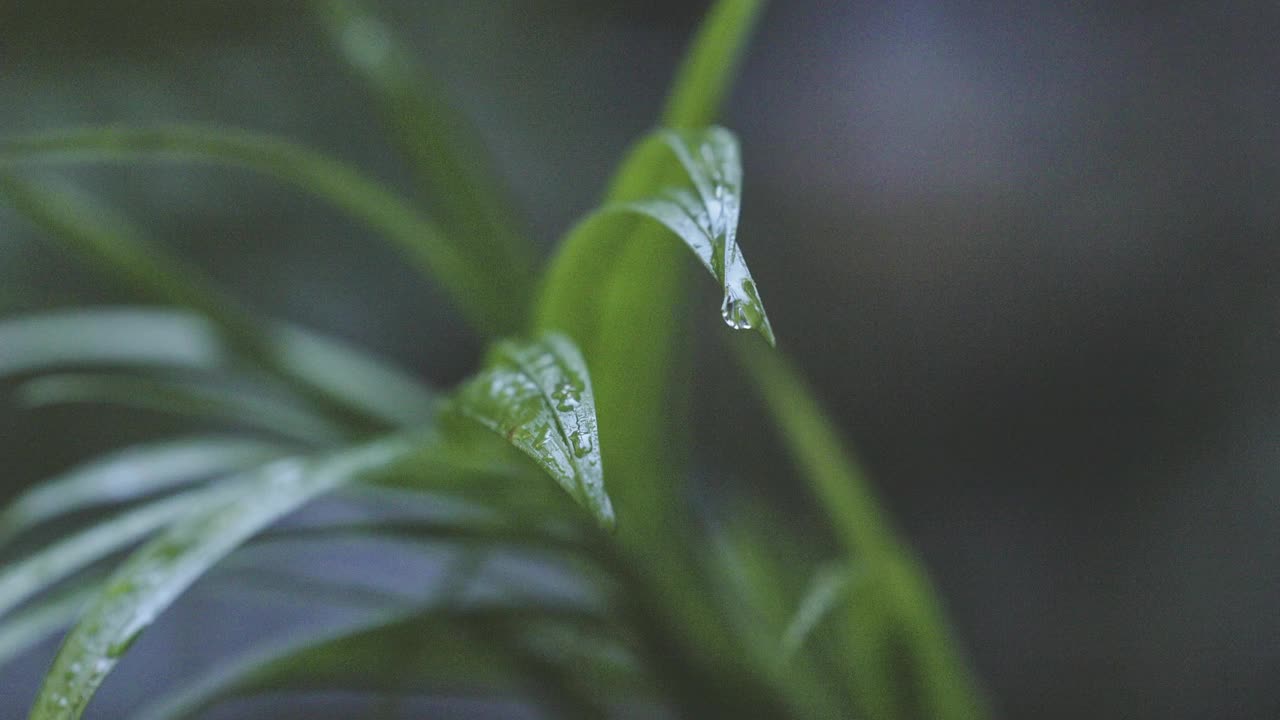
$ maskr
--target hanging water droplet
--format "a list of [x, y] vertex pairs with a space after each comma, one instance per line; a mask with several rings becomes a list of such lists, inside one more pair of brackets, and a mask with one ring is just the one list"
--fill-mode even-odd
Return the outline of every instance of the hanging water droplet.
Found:
[[592, 451], [593, 447], [591, 440], [586, 434], [579, 431], [575, 431], [570, 434], [569, 439], [571, 447], [575, 456], [579, 458], [585, 457]]
[[741, 301], [726, 294], [721, 308], [722, 316], [726, 324], [732, 328], [738, 330], [744, 330], [753, 328], [752, 323], [746, 312], [745, 304]]

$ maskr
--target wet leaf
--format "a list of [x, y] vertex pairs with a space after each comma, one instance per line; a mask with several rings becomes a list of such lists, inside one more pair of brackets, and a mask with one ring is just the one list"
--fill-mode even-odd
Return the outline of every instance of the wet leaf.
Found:
[[534, 342], [503, 341], [491, 352], [487, 368], [464, 384], [453, 399], [457, 411], [497, 433], [530, 457], [544, 470], [576, 501], [590, 512], [602, 527], [611, 530], [616, 522], [612, 504], [605, 490], [594, 395], [585, 362], [575, 346], [562, 334], [546, 334]]
[[314, 498], [360, 476], [383, 470], [409, 454], [415, 445], [407, 439], [398, 437], [371, 443], [313, 460], [287, 459], [272, 463], [221, 489], [235, 493], [231, 498], [208, 504], [138, 550], [109, 578], [104, 588], [63, 643], [30, 714], [31, 720], [67, 720], [80, 717], [93, 694], [140, 633], [183, 592], [212, 566], [254, 534]]

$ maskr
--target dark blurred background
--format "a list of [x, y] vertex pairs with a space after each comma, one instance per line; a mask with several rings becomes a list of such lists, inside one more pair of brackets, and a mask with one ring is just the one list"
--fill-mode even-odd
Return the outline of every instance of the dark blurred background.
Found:
[[[1262, 2], [996, 3], [778, 1], [767, 11], [723, 120], [743, 141], [747, 185], [741, 238], [783, 346], [797, 360], [864, 459], [896, 521], [925, 559], [996, 708], [1005, 718], [1280, 717], [1280, 194], [1280, 5]], [[194, 0], [8, 2], [0, 12], [0, 132], [13, 133], [84, 124], [221, 123], [280, 133], [323, 149], [408, 189], [408, 175], [362, 94], [298, 3]], [[384, 3], [386, 16], [479, 127], [544, 253], [573, 220], [594, 206], [619, 154], [651, 125], [680, 52], [707, 3], [568, 0]], [[482, 348], [438, 294], [375, 237], [323, 205], [253, 174], [180, 165], [64, 169], [32, 174], [89, 188], [128, 212], [162, 240], [264, 310], [374, 348], [444, 386], [466, 375]], [[698, 477], [718, 492], [762, 492], [804, 527], [817, 517], [751, 393], [711, 336], [722, 332], [713, 285], [701, 277], [688, 312], [703, 331], [696, 378]], [[0, 496], [147, 429], [141, 423], [104, 428], [80, 410], [21, 413], [7, 396], [0, 400]], [[50, 247], [12, 211], [0, 204], [0, 313], [131, 299]], [[8, 671], [4, 701], [25, 703], [47, 656]]]

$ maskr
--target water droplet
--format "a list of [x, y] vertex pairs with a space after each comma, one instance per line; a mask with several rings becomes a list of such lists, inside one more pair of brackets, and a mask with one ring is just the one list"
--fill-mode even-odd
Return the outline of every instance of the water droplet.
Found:
[[577, 389], [567, 382], [558, 387], [552, 396], [556, 401], [556, 409], [562, 412], [570, 411], [579, 406], [581, 401], [580, 394]]
[[590, 438], [586, 434], [579, 431], [575, 431], [570, 434], [569, 438], [571, 447], [575, 456], [579, 458], [587, 456], [593, 450], [593, 445]]
[[727, 325], [736, 330], [744, 330], [753, 328], [752, 323], [746, 312], [745, 304], [741, 301], [726, 294], [721, 308], [722, 316]]

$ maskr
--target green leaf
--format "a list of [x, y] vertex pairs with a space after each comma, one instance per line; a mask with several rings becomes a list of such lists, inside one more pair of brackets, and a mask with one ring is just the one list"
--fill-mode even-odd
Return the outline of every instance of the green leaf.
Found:
[[[347, 166], [309, 149], [266, 135], [207, 127], [177, 126], [143, 129], [116, 127], [88, 128], [0, 139], [0, 167], [25, 162], [75, 162], [98, 161], [135, 162], [141, 159], [181, 160], [237, 166], [268, 174], [333, 204], [374, 228], [399, 247], [416, 264], [438, 280], [467, 317], [485, 332], [500, 332], [513, 329], [520, 318], [501, 285], [494, 285], [492, 269], [468, 254], [468, 239], [448, 237], [443, 230], [396, 194]], [[14, 178], [8, 175], [2, 189], [13, 199], [30, 206], [31, 194]]]
[[226, 423], [316, 445], [332, 444], [346, 437], [344, 431], [319, 416], [264, 394], [258, 389], [206, 386], [180, 380], [108, 374], [66, 374], [41, 376], [18, 387], [19, 399], [30, 407], [72, 403], [100, 403], [190, 417], [203, 421]]
[[169, 498], [151, 502], [108, 518], [62, 539], [15, 563], [4, 566], [0, 571], [0, 617], [25, 600], [82, 569], [144, 538], [157, 530], [198, 510], [231, 497], [231, 491], [221, 485], [186, 492]]
[[408, 160], [436, 215], [452, 237], [466, 238], [466, 251], [490, 269], [494, 286], [503, 288], [513, 315], [522, 313], [530, 298], [533, 281], [531, 247], [516, 227], [501, 180], [488, 164], [484, 144], [465, 117], [446, 101], [446, 89], [415, 62], [409, 50], [397, 42], [393, 28], [375, 15], [366, 3], [349, 0], [317, 0], [316, 12], [348, 68], [368, 89], [392, 135]]
[[[219, 670], [144, 709], [138, 717], [147, 720], [175, 720], [193, 717], [224, 699], [260, 693], [335, 688], [368, 692], [441, 692], [492, 695], [523, 691], [530, 684], [516, 652], [533, 653], [573, 674], [577, 685], [609, 700], [635, 700], [648, 692], [629, 653], [606, 633], [593, 616], [577, 609], [527, 606], [438, 607], [410, 614], [400, 613], [260, 651]], [[494, 646], [494, 636], [510, 637], [507, 647]]]
[[413, 452], [415, 444], [406, 438], [396, 437], [370, 443], [313, 460], [295, 458], [278, 461], [254, 471], [229, 488], [236, 493], [228, 499], [204, 506], [200, 511], [174, 524], [169, 530], [137, 551], [108, 579], [105, 587], [66, 639], [46, 677], [30, 716], [34, 720], [67, 720], [80, 717], [97, 688], [138, 635], [188, 587], [212, 566], [257, 532], [316, 497], [358, 477], [383, 470]]
[[96, 591], [95, 582], [81, 582], [46, 599], [30, 608], [16, 613], [0, 623], [0, 667], [71, 623]]
[[599, 287], [582, 279], [606, 273], [635, 227], [619, 219], [618, 213], [629, 213], [656, 221], [680, 239], [724, 288], [721, 316], [732, 329], [756, 328], [771, 345], [776, 342], [758, 291], [737, 242], [742, 189], [742, 169], [737, 139], [725, 128], [713, 127], [700, 130], [662, 130], [649, 137], [637, 152], [644, 154], [647, 146], [658, 143], [678, 161], [683, 176], [655, 193], [607, 205], [574, 228], [566, 239], [556, 263], [550, 268], [539, 308], [538, 325], [544, 328], [557, 328], [580, 337], [591, 337], [596, 329]]
[[[236, 352], [212, 321], [189, 312], [140, 308], [93, 308], [46, 312], [0, 321], [0, 377], [72, 366], [164, 367], [191, 370], [236, 370]], [[416, 379], [366, 353], [339, 342], [287, 325], [277, 323], [266, 326], [271, 354], [293, 374], [352, 407], [392, 425], [420, 424], [431, 417], [435, 402], [432, 390]]]
[[782, 652], [785, 658], [791, 658], [801, 649], [810, 635], [818, 626], [847, 596], [852, 581], [850, 569], [845, 565], [837, 563], [822, 567], [815, 573], [781, 639]]
[[54, 478], [42, 482], [21, 495], [0, 512], [0, 543], [49, 519], [101, 505], [131, 501], [212, 476], [228, 473], [279, 456], [283, 451], [277, 446], [256, 440], [228, 437], [191, 437], [131, 447], [99, 458]]
[[[909, 696], [918, 700], [925, 716], [958, 720], [986, 717], [986, 710], [945, 619], [940, 603], [922, 568], [892, 532], [860, 467], [843, 447], [830, 420], [824, 415], [813, 393], [786, 360], [777, 352], [762, 353], [740, 344], [738, 355], [760, 392], [783, 437], [845, 547], [851, 562], [863, 570], [867, 600], [855, 609], [852, 632], [869, 634], [849, 641], [862, 677], [881, 677], [881, 685], [898, 685], [904, 677], [893, 656], [900, 641], [911, 665]], [[864, 697], [889, 698], [903, 694], [892, 687], [863, 688]]]
[[532, 342], [501, 341], [491, 352], [487, 368], [460, 387], [453, 400], [456, 411], [497, 433], [534, 460], [606, 529], [613, 529], [616, 520], [610, 499], [605, 491], [594, 395], [586, 364], [576, 347], [565, 336], [549, 333]]

